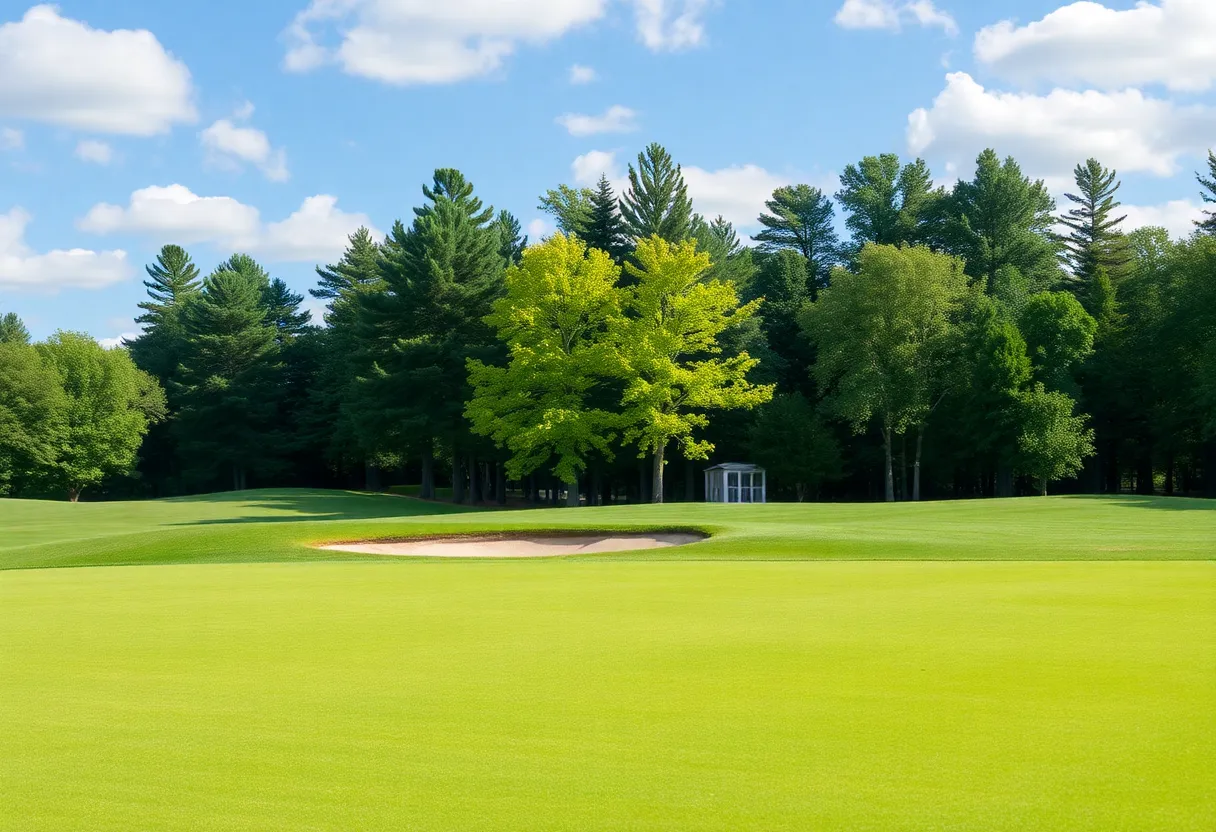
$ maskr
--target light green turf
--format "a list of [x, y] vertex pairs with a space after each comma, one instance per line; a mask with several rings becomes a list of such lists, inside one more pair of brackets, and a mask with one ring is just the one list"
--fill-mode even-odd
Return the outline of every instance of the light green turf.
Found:
[[[0, 830], [528, 830], [763, 830], [1213, 832], [1216, 828], [1216, 513], [1207, 502], [1082, 498], [901, 505], [681, 506], [434, 515], [443, 508], [403, 498], [279, 490], [153, 503], [78, 505], [0, 501], [0, 627]], [[308, 542], [451, 531], [574, 528], [699, 528], [716, 532], [712, 541], [656, 553], [526, 561], [325, 560]], [[20, 567], [190, 562], [186, 564], [54, 570]]]
[[0, 569], [120, 564], [368, 559], [314, 549], [314, 543], [459, 532], [554, 529], [697, 529], [714, 533], [713, 539], [690, 547], [606, 556], [612, 559], [959, 559], [1061, 560], [1216, 559], [1216, 501], [1155, 498], [1069, 497], [883, 505], [867, 504], [772, 504], [765, 506], [719, 506], [696, 504], [520, 511], [459, 512], [451, 506], [398, 497], [336, 492], [278, 490], [150, 502], [99, 504], [0, 500]]

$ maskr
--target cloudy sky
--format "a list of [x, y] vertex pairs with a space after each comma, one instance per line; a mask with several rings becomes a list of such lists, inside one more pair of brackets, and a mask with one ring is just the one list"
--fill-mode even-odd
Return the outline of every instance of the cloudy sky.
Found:
[[21, 313], [37, 337], [67, 327], [110, 339], [132, 331], [144, 266], [164, 242], [185, 244], [205, 271], [234, 250], [251, 253], [301, 291], [311, 285], [313, 265], [339, 257], [347, 235], [362, 223], [382, 232], [420, 200], [420, 185], [438, 165], [464, 169], [486, 201], [515, 212], [536, 236], [550, 229], [536, 208], [537, 194], [561, 182], [590, 183], [605, 171], [615, 180], [644, 143], [658, 139], [680, 160], [698, 209], [749, 230], [765, 196], [777, 185], [801, 180], [834, 192], [841, 167], [865, 154], [887, 152], [926, 158], [942, 183], [969, 174], [975, 154], [990, 145], [1063, 193], [1075, 163], [1092, 154], [1120, 171], [1130, 221], [1185, 232], [1199, 208], [1194, 175], [1216, 138], [1216, 0], [1049, 2], [1042, 0], [262, 0], [66, 0], [50, 6], [0, 0], [0, 310]]

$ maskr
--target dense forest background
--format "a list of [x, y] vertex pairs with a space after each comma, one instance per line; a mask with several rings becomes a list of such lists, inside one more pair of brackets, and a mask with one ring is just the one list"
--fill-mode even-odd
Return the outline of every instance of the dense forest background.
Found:
[[[514, 216], [486, 206], [458, 170], [440, 169], [422, 190], [423, 201], [381, 241], [360, 229], [338, 263], [318, 267], [313, 296], [327, 302], [324, 326], [313, 326], [299, 296], [246, 255], [234, 254], [204, 276], [187, 251], [170, 243], [148, 269], [141, 335], [118, 350], [104, 350], [88, 336], [64, 332], [36, 345], [15, 315], [0, 316], [0, 495], [93, 499], [165, 496], [266, 486], [385, 487], [408, 483], [421, 495], [466, 502], [699, 500], [704, 466], [719, 461], [756, 461], [769, 469], [770, 499], [870, 500], [1008, 496], [1060, 492], [1216, 495], [1216, 213], [1179, 242], [1159, 228], [1123, 229], [1116, 174], [1092, 159], [1076, 167], [1076, 187], [1062, 207], [1013, 160], [985, 150], [971, 180], [935, 188], [925, 163], [882, 154], [847, 166], [833, 196], [806, 185], [781, 187], [770, 198], [750, 246], [726, 222], [696, 214], [677, 163], [656, 143], [640, 153], [619, 198], [606, 178], [593, 190], [560, 185], [539, 198], [560, 232], [530, 246]], [[1216, 202], [1216, 155], [1198, 178], [1206, 202]]]

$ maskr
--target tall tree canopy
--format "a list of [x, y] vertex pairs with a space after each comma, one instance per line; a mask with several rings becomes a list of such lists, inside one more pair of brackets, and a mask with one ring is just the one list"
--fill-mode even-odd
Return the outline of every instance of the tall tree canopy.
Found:
[[859, 163], [847, 165], [841, 177], [841, 187], [836, 196], [837, 201], [848, 213], [845, 224], [853, 234], [852, 248], [857, 251], [866, 243], [885, 245], [912, 245], [925, 241], [925, 222], [937, 198], [927, 164], [921, 158], [902, 166], [896, 154], [864, 157]]
[[810, 294], [813, 301], [819, 289], [825, 285], [831, 269], [840, 256], [840, 243], [835, 229], [833, 204], [819, 189], [803, 184], [779, 187], [766, 203], [767, 213], [762, 213], [758, 219], [763, 229], [754, 236], [761, 250], [769, 253], [785, 250], [795, 250], [806, 260]]
[[589, 247], [608, 253], [618, 263], [623, 262], [632, 249], [629, 237], [629, 232], [620, 213], [618, 200], [606, 175], [602, 174], [596, 188], [592, 194], [590, 215], [582, 236]]
[[[1216, 203], [1216, 152], [1209, 151], [1207, 161], [1208, 175], [1206, 178], [1201, 172], [1195, 175], [1202, 188], [1201, 195], [1204, 203], [1209, 204]], [[1209, 235], [1216, 234], [1216, 211], [1205, 210], [1203, 219], [1194, 222], [1200, 232]]]
[[1121, 274], [1130, 261], [1126, 240], [1119, 228], [1127, 215], [1118, 215], [1116, 210], [1120, 205], [1115, 196], [1121, 185], [1115, 171], [1106, 169], [1093, 157], [1084, 164], [1078, 164], [1074, 173], [1077, 192], [1066, 194], [1066, 198], [1076, 206], [1060, 217], [1059, 221], [1069, 232], [1063, 240], [1063, 253], [1075, 280], [1085, 289], [1101, 267], [1114, 276]]
[[582, 236], [586, 233], [592, 214], [592, 200], [594, 192], [586, 188], [572, 188], [562, 183], [557, 189], [551, 189], [540, 197], [538, 208], [553, 217], [559, 230], [564, 234]]
[[30, 334], [23, 322], [15, 313], [10, 312], [0, 315], [0, 343], [28, 344], [30, 340]]
[[671, 243], [682, 242], [691, 235], [693, 211], [680, 165], [675, 164], [669, 152], [661, 144], [653, 143], [638, 155], [636, 167], [630, 163], [628, 174], [630, 186], [622, 198], [620, 209], [628, 232], [636, 242], [654, 236]]

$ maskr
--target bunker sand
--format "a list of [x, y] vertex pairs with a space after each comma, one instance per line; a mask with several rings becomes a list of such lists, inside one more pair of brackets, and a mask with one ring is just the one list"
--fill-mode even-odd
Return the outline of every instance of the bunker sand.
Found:
[[340, 543], [320, 547], [326, 550], [380, 555], [449, 558], [538, 558], [652, 549], [686, 545], [704, 540], [703, 536], [690, 533], [647, 534], [551, 535], [525, 535], [513, 537], [492, 537], [436, 538], [391, 542]]

